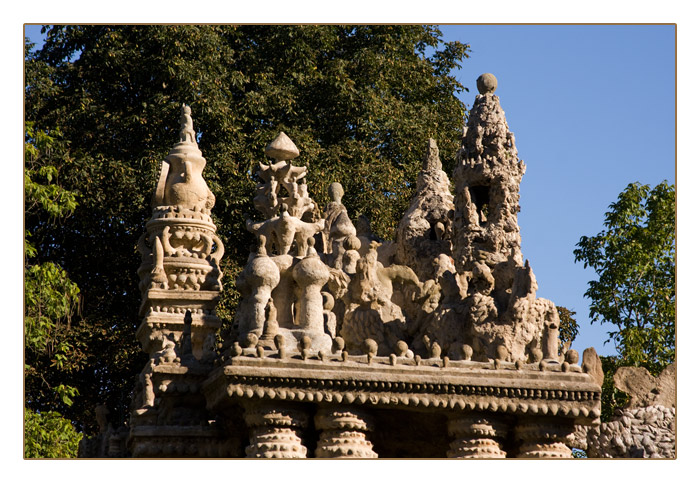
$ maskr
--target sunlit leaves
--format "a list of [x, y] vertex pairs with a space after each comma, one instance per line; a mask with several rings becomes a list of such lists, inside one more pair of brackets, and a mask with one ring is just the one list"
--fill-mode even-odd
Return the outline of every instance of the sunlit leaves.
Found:
[[605, 215], [604, 230], [594, 237], [582, 237], [574, 252], [576, 260], [595, 270], [599, 278], [590, 282], [585, 295], [591, 300], [590, 315], [593, 321], [612, 323], [616, 328], [608, 333], [625, 364], [644, 366], [656, 373], [675, 358], [675, 187], [664, 182], [654, 187], [635, 183], [628, 185]]
[[561, 306], [556, 306], [560, 320], [559, 335], [559, 352], [564, 354], [579, 333], [579, 326], [577, 322], [574, 318], [576, 312]]
[[41, 413], [25, 408], [24, 413], [25, 436], [24, 443], [24, 458], [77, 458], [78, 447], [82, 435], [75, 430], [69, 420], [64, 418], [58, 413], [53, 411]]

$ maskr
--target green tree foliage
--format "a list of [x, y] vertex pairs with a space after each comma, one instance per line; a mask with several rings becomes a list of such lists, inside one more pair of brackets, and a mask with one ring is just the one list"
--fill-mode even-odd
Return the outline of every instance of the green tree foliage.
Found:
[[[32, 264], [32, 260], [37, 254], [37, 250], [29, 240], [31, 233], [25, 230], [25, 312], [24, 323], [25, 345], [25, 385], [28, 391], [25, 411], [25, 457], [63, 457], [76, 456], [79, 436], [68, 419], [63, 418], [57, 411], [39, 412], [52, 408], [69, 408], [80, 391], [75, 387], [64, 383], [65, 376], [81, 367], [81, 343], [71, 337], [71, 320], [79, 305], [80, 290], [61, 267], [51, 262]], [[65, 146], [58, 140], [60, 135], [56, 130], [50, 133], [35, 130], [31, 122], [26, 127], [24, 186], [25, 184], [25, 209], [28, 214], [43, 213], [49, 224], [68, 215], [77, 207], [76, 193], [62, 188], [57, 182], [58, 171], [55, 166], [41, 163], [44, 159], [56, 156], [65, 161], [69, 160]]]
[[201, 150], [208, 161], [204, 174], [217, 199], [213, 214], [228, 253], [223, 260], [224, 286], [219, 312], [226, 323], [232, 319], [237, 297], [233, 281], [245, 260], [253, 238], [244, 228], [245, 214], [256, 215], [252, 205], [257, 163], [264, 160], [263, 148], [282, 130], [290, 136], [302, 152], [297, 163], [309, 165], [309, 193], [323, 207], [328, 200], [327, 189], [331, 182], [342, 182], [347, 196], [343, 199], [353, 219], [364, 213], [380, 236], [390, 237], [409, 201], [429, 136], [435, 138], [444, 154], [445, 170], [450, 173], [466, 110], [455, 94], [464, 88], [449, 72], [467, 57], [468, 45], [442, 42], [439, 29], [429, 26], [56, 26], [46, 29], [46, 42], [40, 51], [26, 54], [26, 117], [40, 133], [57, 129], [70, 148], [70, 159], [43, 156], [41, 165], [57, 171], [65, 189], [78, 194], [80, 201], [70, 218], [51, 224], [47, 212], [27, 213], [25, 222], [31, 232], [38, 260], [59, 263], [81, 289], [83, 321], [70, 332], [85, 348], [75, 380], [62, 382], [77, 387], [80, 394], [67, 414], [89, 432], [94, 429], [93, 406], [105, 402], [116, 422], [125, 420], [133, 379], [146, 361], [135, 339], [140, 298], [136, 269], [141, 261], [134, 247], [150, 214], [150, 196], [156, 184], [160, 162], [178, 138], [180, 104], [190, 104]]
[[622, 408], [629, 400], [629, 396], [615, 387], [613, 377], [618, 368], [628, 365], [618, 356], [602, 356], [600, 357], [604, 374], [604, 380], [602, 385], [601, 404], [601, 421], [606, 422], [611, 421], [616, 408]]
[[664, 182], [653, 188], [637, 183], [629, 184], [605, 215], [604, 230], [594, 237], [582, 237], [574, 251], [575, 259], [594, 269], [599, 278], [590, 282], [585, 295], [591, 300], [590, 315], [593, 321], [612, 323], [616, 329], [608, 333], [625, 365], [641, 365], [656, 373], [675, 360], [675, 187]]
[[70, 421], [64, 418], [58, 412], [38, 413], [25, 408], [24, 413], [25, 436], [24, 445], [24, 458], [77, 458], [78, 446], [82, 435], [75, 430]]
[[634, 183], [627, 186], [606, 214], [603, 231], [592, 237], [583, 236], [574, 251], [576, 260], [595, 270], [599, 278], [590, 282], [585, 295], [591, 300], [590, 315], [593, 321], [612, 323], [616, 329], [608, 333], [619, 355], [601, 358], [605, 375], [602, 398], [602, 421], [610, 421], [615, 408], [626, 404], [628, 396], [615, 388], [612, 377], [620, 366], [644, 366], [655, 376], [675, 358], [675, 187], [664, 182], [655, 187]]
[[574, 318], [576, 312], [561, 306], [556, 306], [560, 320], [559, 337], [559, 353], [565, 353], [570, 348], [571, 344], [579, 333], [579, 326], [577, 322]]

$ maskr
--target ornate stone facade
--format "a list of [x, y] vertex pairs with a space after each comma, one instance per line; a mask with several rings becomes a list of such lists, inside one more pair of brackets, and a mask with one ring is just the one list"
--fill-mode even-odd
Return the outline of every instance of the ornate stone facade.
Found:
[[214, 312], [221, 279], [219, 264], [224, 249], [209, 215], [215, 201], [201, 175], [205, 162], [197, 146], [189, 109], [183, 105], [180, 140], [166, 158], [154, 198], [153, 215], [138, 245], [144, 260], [139, 270], [143, 300], [138, 338], [151, 358], [139, 377], [123, 455], [173, 458], [180, 456], [294, 458], [454, 457], [459, 458], [572, 457], [566, 443], [577, 426], [596, 425], [600, 415], [599, 361], [594, 351], [586, 353], [581, 367], [576, 351], [558, 354], [558, 318], [554, 303], [535, 297], [537, 286], [530, 264], [523, 263], [517, 221], [519, 184], [524, 170], [489, 76], [480, 78], [480, 91], [470, 115], [454, 176], [457, 193], [453, 196], [434, 141], [430, 140], [414, 198], [398, 227], [396, 241], [382, 241], [372, 235], [366, 218], [353, 224], [342, 202], [343, 188], [336, 182], [330, 186], [331, 202], [322, 210], [310, 196], [305, 180], [307, 168], [291, 163], [302, 153], [283, 132], [264, 151], [273, 161], [260, 162], [254, 204], [262, 219], [246, 221], [258, 241], [236, 283], [241, 299], [232, 330], [217, 349], [213, 337], [221, 323]]

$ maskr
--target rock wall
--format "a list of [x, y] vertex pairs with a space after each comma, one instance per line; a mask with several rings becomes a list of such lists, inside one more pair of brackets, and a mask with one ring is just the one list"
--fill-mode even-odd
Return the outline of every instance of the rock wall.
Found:
[[615, 387], [631, 396], [627, 406], [616, 410], [613, 420], [582, 432], [572, 445], [586, 449], [588, 457], [595, 458], [676, 458], [676, 363], [668, 365], [655, 379], [644, 367], [620, 367], [614, 375]]
[[675, 458], [676, 454], [675, 443], [676, 421], [676, 409], [658, 405], [630, 409], [619, 410], [612, 421], [590, 429], [587, 434], [587, 455], [591, 458]]

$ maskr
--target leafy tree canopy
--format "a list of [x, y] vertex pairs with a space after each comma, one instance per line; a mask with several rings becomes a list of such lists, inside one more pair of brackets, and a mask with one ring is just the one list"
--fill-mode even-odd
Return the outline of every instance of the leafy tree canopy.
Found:
[[[25, 411], [25, 457], [75, 457], [80, 437], [69, 420], [62, 417], [60, 413], [48, 409], [70, 407], [79, 392], [77, 388], [64, 383], [69, 375], [79, 369], [83, 361], [81, 342], [72, 338], [71, 321], [79, 306], [80, 290], [61, 267], [49, 261], [38, 264], [31, 263], [38, 253], [30, 240], [32, 234], [27, 230], [25, 234], [25, 312], [24, 323], [25, 345], [25, 384], [27, 395]], [[54, 165], [42, 163], [44, 159], [57, 156], [64, 161], [69, 161], [69, 157], [59, 138], [61, 134], [54, 130], [49, 134], [34, 129], [32, 123], [27, 123], [26, 127], [24, 188], [26, 214], [43, 214], [50, 222], [65, 218], [77, 207], [77, 193], [62, 188], [57, 180], [58, 170]]]
[[24, 413], [25, 434], [24, 447], [24, 458], [73, 458], [77, 457], [79, 443], [82, 435], [75, 430], [69, 421], [56, 412], [38, 413], [25, 408]]
[[[35, 175], [61, 180], [61, 188], [79, 200], [70, 217], [59, 222], [46, 210], [27, 211], [25, 218], [38, 263], [57, 263], [80, 289], [83, 316], [66, 335], [80, 351], [79, 366], [72, 371], [51, 372], [49, 362], [44, 376], [52, 386], [76, 387], [79, 393], [61, 412], [89, 432], [95, 430], [94, 405], [105, 402], [116, 423], [126, 419], [130, 391], [145, 359], [135, 339], [140, 298], [136, 269], [140, 263], [135, 245], [150, 214], [149, 202], [161, 161], [178, 138], [180, 104], [190, 104], [201, 150], [209, 162], [203, 174], [218, 200], [213, 213], [227, 251], [223, 264], [225, 286], [218, 312], [227, 323], [232, 319], [237, 296], [233, 281], [245, 260], [253, 237], [244, 229], [245, 213], [252, 215], [257, 163], [264, 160], [263, 149], [281, 130], [287, 133], [303, 153], [297, 162], [309, 165], [309, 193], [322, 207], [328, 200], [327, 189], [331, 182], [342, 182], [347, 195], [344, 201], [353, 219], [364, 213], [380, 236], [390, 237], [410, 198], [429, 136], [435, 138], [444, 155], [445, 170], [451, 173], [466, 109], [455, 95], [465, 88], [449, 73], [467, 57], [468, 45], [441, 42], [441, 32], [434, 26], [47, 26], [44, 47], [25, 56], [25, 119], [32, 124], [31, 145], [40, 133], [53, 136], [62, 148], [37, 159]], [[27, 386], [27, 401], [38, 401], [37, 386]]]
[[593, 321], [609, 322], [616, 328], [608, 334], [620, 356], [619, 364], [643, 366], [655, 374], [675, 359], [675, 187], [664, 182], [655, 187], [634, 183], [628, 185], [605, 215], [604, 230], [594, 237], [583, 236], [574, 251], [576, 261], [583, 262], [585, 267], [593, 267], [599, 279], [590, 282], [585, 295], [591, 300], [590, 315]]

